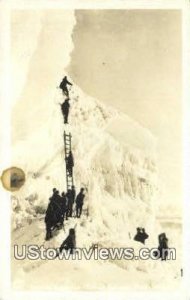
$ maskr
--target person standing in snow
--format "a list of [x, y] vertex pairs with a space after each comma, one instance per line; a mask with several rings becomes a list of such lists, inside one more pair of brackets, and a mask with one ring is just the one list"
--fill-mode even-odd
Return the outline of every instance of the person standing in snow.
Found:
[[53, 198], [53, 200], [52, 197], [48, 200], [50, 201], [47, 208], [45, 216], [45, 221], [44, 219], [46, 226], [46, 235], [45, 240], [50, 240], [48, 239], [52, 238], [52, 230], [57, 224], [59, 220], [59, 217], [55, 208], [56, 198]]
[[67, 204], [68, 202], [67, 207], [67, 218], [70, 217], [72, 217], [73, 209], [74, 200], [75, 196], [75, 189], [71, 188], [73, 189], [69, 189], [66, 195], [67, 199]]
[[165, 233], [163, 233], [159, 235], [158, 238], [159, 242], [158, 251], [159, 258], [161, 258], [161, 260], [166, 260], [168, 255], [168, 238], [167, 238]]
[[46, 231], [46, 235], [45, 239], [48, 240], [51, 238], [52, 238], [52, 230], [57, 227], [58, 227], [58, 224], [63, 224], [63, 220], [62, 207], [61, 197], [58, 190], [54, 188], [53, 190], [53, 194], [49, 199], [49, 203], [47, 208], [45, 217]]
[[70, 193], [71, 201], [71, 205], [72, 205], [70, 209], [71, 214], [70, 217], [72, 217], [73, 209], [73, 205], [75, 201], [76, 195], [75, 186], [73, 185]]
[[60, 221], [61, 225], [64, 225], [64, 221], [67, 209], [67, 203], [66, 196], [65, 192], [62, 192], [60, 199], [61, 214], [61, 218]]
[[56, 199], [58, 194], [59, 194], [59, 191], [55, 188], [53, 188], [53, 193], [51, 197], [48, 199], [51, 201]]
[[46, 235], [45, 240], [47, 241], [52, 238], [52, 227], [54, 224], [54, 217], [53, 206], [51, 204], [51, 200], [46, 211], [45, 219], [46, 229]]
[[73, 202], [74, 204], [75, 200], [76, 194], [75, 186], [73, 184], [71, 191]]
[[65, 100], [61, 105], [61, 109], [63, 116], [64, 120], [64, 124], [68, 124], [68, 117], [70, 108], [69, 99], [70, 98], [66, 98]]
[[84, 203], [85, 194], [84, 193], [84, 188], [81, 188], [80, 193], [77, 195], [76, 200], [76, 217], [79, 218], [80, 218], [82, 212], [82, 208]]
[[67, 76], [65, 76], [62, 80], [59, 86], [60, 90], [61, 89], [64, 95], [65, 94], [68, 98], [69, 96], [69, 92], [67, 86], [68, 85], [72, 86], [72, 83], [69, 82], [67, 78]]

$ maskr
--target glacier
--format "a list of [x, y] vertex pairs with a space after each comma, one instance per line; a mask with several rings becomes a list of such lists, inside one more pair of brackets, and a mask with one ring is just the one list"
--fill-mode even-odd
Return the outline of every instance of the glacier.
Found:
[[[22, 188], [12, 194], [12, 230], [11, 235], [12, 249], [11, 264], [13, 288], [21, 290], [47, 290], [51, 291], [74, 290], [102, 290], [106, 291], [121, 290], [162, 290], [179, 288], [181, 280], [181, 247], [179, 239], [182, 231], [173, 224], [167, 230], [161, 226], [161, 221], [157, 218], [161, 208], [159, 199], [161, 195], [157, 157], [157, 141], [148, 129], [144, 128], [125, 114], [114, 109], [87, 95], [73, 81], [73, 87], [70, 91], [71, 101], [71, 110], [69, 118], [69, 125], [64, 125], [59, 103], [63, 103], [63, 96], [61, 91], [55, 87], [65, 74], [70, 61], [73, 48], [72, 33], [76, 23], [74, 10], [53, 11], [49, 10], [28, 11], [13, 13], [12, 53], [13, 100], [12, 117], [12, 165], [22, 168], [26, 175], [26, 181]], [[59, 247], [63, 240], [67, 235], [70, 228], [76, 226], [77, 247], [90, 247], [94, 244], [104, 247], [133, 247], [137, 252], [142, 246], [133, 240], [138, 225], [144, 227], [149, 235], [146, 246], [150, 248], [158, 246], [157, 235], [165, 230], [169, 240], [169, 246], [176, 247], [178, 254], [176, 261], [113, 260], [109, 261], [94, 260], [68, 261], [18, 260], [14, 258], [13, 247], [16, 243], [19, 247], [32, 244], [47, 247]], [[59, 231], [52, 240], [44, 242], [45, 232], [44, 215], [53, 186], [62, 191], [66, 189], [63, 135], [64, 130], [72, 133], [72, 147], [75, 160], [74, 176], [77, 193], [82, 185], [86, 191], [84, 210], [81, 219], [72, 218], [65, 222], [65, 229]], [[169, 209], [164, 214], [170, 217], [172, 213]]]
[[[60, 90], [55, 89], [53, 97], [33, 103], [26, 113], [27, 124], [17, 123], [19, 118], [15, 117], [14, 124], [16, 129], [13, 135], [12, 165], [18, 166], [24, 170], [26, 175], [26, 182], [22, 188], [12, 194], [12, 245], [35, 244], [47, 247], [59, 247], [70, 228], [76, 226], [77, 247], [90, 247], [96, 243], [101, 247], [132, 247], [136, 250], [140, 249], [140, 245], [133, 240], [137, 227], [144, 227], [150, 236], [147, 242], [146, 247], [158, 247], [157, 236], [162, 230], [156, 217], [159, 209], [159, 187], [156, 150], [156, 139], [148, 129], [144, 128], [126, 115], [109, 106], [106, 106], [99, 101], [87, 95], [75, 84], [70, 90], [71, 106], [68, 125], [63, 125], [63, 119], [59, 105], [64, 99]], [[18, 289], [81, 289], [138, 289], [159, 288], [163, 289], [167, 281], [169, 287], [180, 283], [180, 262], [142, 261], [112, 261], [106, 262], [98, 261], [50, 261], [46, 262], [38, 261], [16, 261], [13, 257], [12, 261], [13, 275], [13, 286]], [[66, 191], [65, 169], [63, 135], [64, 130], [72, 135], [72, 148], [75, 160], [74, 173], [75, 185], [78, 193], [81, 187], [85, 187], [86, 193], [83, 215], [80, 219], [73, 218], [66, 221], [65, 228], [50, 241], [44, 243], [45, 230], [44, 215], [53, 186], [62, 191]], [[46, 278], [45, 274], [51, 270], [51, 275]], [[37, 121], [37, 125], [32, 123]]]

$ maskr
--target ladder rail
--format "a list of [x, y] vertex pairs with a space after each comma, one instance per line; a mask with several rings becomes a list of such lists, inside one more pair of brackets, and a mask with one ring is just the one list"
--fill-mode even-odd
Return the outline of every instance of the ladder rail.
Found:
[[74, 180], [73, 173], [70, 177], [70, 173], [67, 167], [67, 165], [66, 160], [68, 156], [70, 151], [72, 151], [72, 137], [71, 133], [67, 134], [64, 130], [64, 150], [65, 156], [66, 172], [66, 184], [67, 192], [72, 186], [73, 184], [74, 186]]

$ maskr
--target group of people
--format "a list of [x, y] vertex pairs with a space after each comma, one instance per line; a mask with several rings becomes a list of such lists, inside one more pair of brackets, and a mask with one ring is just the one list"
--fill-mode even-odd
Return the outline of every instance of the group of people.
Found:
[[[82, 188], [76, 197], [76, 192], [74, 184], [71, 189], [68, 189], [67, 193], [63, 192], [62, 191], [61, 196], [59, 192], [56, 188], [53, 188], [53, 194], [49, 199], [49, 203], [46, 211], [45, 218], [46, 231], [46, 235], [45, 239], [48, 240], [52, 237], [52, 233], [53, 229], [57, 228], [61, 228], [64, 224], [64, 220], [74, 216], [73, 215], [74, 212], [73, 207], [75, 202], [75, 217], [80, 218], [82, 211], [85, 196], [84, 192], [84, 188]], [[68, 124], [68, 119], [70, 107], [69, 100], [70, 100], [69, 96], [69, 92], [68, 85], [72, 86], [72, 83], [68, 81], [67, 76], [65, 76], [62, 80], [59, 86], [63, 93], [66, 97], [65, 101], [61, 105], [61, 109], [65, 124]], [[70, 228], [69, 235], [65, 241], [61, 244], [60, 250], [67, 249], [67, 250], [75, 247], [75, 230]], [[68, 175], [72, 177], [73, 175], [74, 160], [73, 155], [71, 150], [65, 159], [66, 165], [66, 170], [68, 171]]]
[[53, 194], [49, 199], [49, 203], [47, 208], [45, 217], [46, 231], [46, 238], [44, 239], [49, 240], [52, 236], [52, 230], [56, 228], [62, 227], [64, 224], [64, 219], [68, 220], [69, 217], [73, 217], [73, 213], [74, 211], [73, 207], [75, 202], [75, 217], [80, 218], [82, 213], [82, 210], [84, 202], [85, 195], [84, 192], [84, 188], [82, 188], [77, 196], [76, 195], [75, 187], [73, 185], [72, 188], [67, 191], [67, 193], [63, 192], [62, 191], [61, 196], [56, 188], [53, 189]]
[[[165, 233], [161, 233], [158, 237], [158, 243], [159, 243], [157, 251], [155, 250], [154, 255], [155, 257], [160, 258], [162, 259], [160, 260], [166, 260], [166, 259], [168, 255], [168, 250], [167, 252], [168, 246], [168, 238], [167, 238]], [[145, 244], [145, 240], [148, 239], [149, 235], [145, 232], [145, 229], [143, 228], [138, 227], [137, 230], [137, 232], [134, 238], [134, 240], [142, 243]]]
[[[161, 233], [158, 237], [159, 245], [157, 249], [154, 253], [155, 258], [163, 260], [166, 260], [168, 255], [168, 238], [167, 238], [165, 233]], [[64, 250], [69, 251], [71, 255], [72, 254], [76, 247], [76, 237], [75, 228], [70, 228], [69, 230], [69, 234], [66, 238], [62, 243], [59, 249], [59, 252], [62, 252]], [[148, 238], [148, 233], [147, 235], [144, 228], [137, 228], [137, 233], [134, 238], [134, 240], [140, 242], [144, 244], [146, 239]]]
[[[60, 196], [58, 190], [54, 188], [52, 197], [50, 199], [46, 213], [45, 219], [46, 227], [46, 240], [49, 240], [52, 236], [52, 229], [57, 226], [62, 226], [65, 218], [67, 219], [73, 216], [73, 207], [74, 203], [76, 204], [75, 209], [75, 217], [80, 218], [84, 201], [85, 194], [84, 193], [84, 188], [81, 188], [80, 193], [76, 196], [75, 186], [72, 186], [72, 188], [68, 190], [66, 194], [63, 192]], [[65, 101], [61, 105], [61, 109], [64, 120], [64, 124], [68, 124], [68, 119], [70, 108], [70, 102], [68, 86], [72, 86], [72, 83], [68, 81], [67, 76], [65, 76], [62, 80], [59, 86], [63, 93], [66, 97]], [[158, 236], [158, 240], [159, 244], [157, 252], [155, 256], [164, 260], [167, 258], [168, 240], [165, 233], [163, 233]], [[64, 249], [69, 250], [70, 248], [71, 254], [76, 245], [75, 236], [75, 229], [69, 229], [69, 234], [65, 241], [61, 244], [60, 251]], [[138, 227], [134, 240], [143, 244], [145, 243], [149, 236], [144, 230], [146, 229]], [[68, 175], [72, 177], [73, 173], [74, 161], [72, 151], [70, 151], [68, 155], [65, 159], [66, 163], [66, 168], [68, 171]]]
[[61, 82], [59, 86], [59, 87], [62, 91], [62, 92], [66, 97], [65, 101], [61, 104], [61, 109], [64, 120], [64, 124], [68, 124], [68, 119], [70, 107], [69, 99], [70, 101], [69, 95], [69, 91], [67, 85], [73, 86], [72, 85], [72, 83], [68, 81], [67, 76], [65, 76]]

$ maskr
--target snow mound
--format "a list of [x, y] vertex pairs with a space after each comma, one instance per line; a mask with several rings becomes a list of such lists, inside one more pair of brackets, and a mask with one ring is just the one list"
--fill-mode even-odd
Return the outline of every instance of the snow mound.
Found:
[[[25, 124], [25, 134], [23, 139], [18, 131], [18, 136], [14, 135], [14, 141], [12, 157], [12, 163], [22, 168], [26, 174], [26, 182], [22, 189], [13, 194], [13, 218], [14, 228], [22, 224], [23, 218], [28, 219], [36, 218], [39, 214], [43, 214], [54, 186], [62, 191], [66, 189], [65, 175], [63, 132], [72, 132], [72, 145], [75, 161], [74, 173], [77, 192], [82, 185], [87, 189], [86, 207], [94, 223], [103, 224], [102, 229], [107, 228], [116, 232], [118, 227], [129, 223], [135, 226], [146, 225], [154, 216], [152, 209], [152, 204], [157, 191], [157, 176], [155, 158], [155, 140], [149, 131], [125, 115], [110, 107], [105, 106], [97, 100], [85, 95], [76, 85], [70, 92], [71, 102], [71, 112], [69, 118], [70, 125], [64, 125], [59, 103], [63, 103], [64, 97], [60, 91], [56, 90], [53, 98], [32, 107], [28, 112], [30, 116], [29, 120], [37, 120], [41, 125], [35, 132], [30, 124]], [[120, 222], [116, 219], [121, 215]], [[97, 224], [96, 230], [100, 232]], [[141, 213], [136, 208], [141, 208]], [[97, 221], [96, 217], [102, 221]]]
[[[75, 184], [78, 193], [81, 187], [85, 187], [86, 195], [82, 219], [73, 218], [66, 222], [66, 232], [60, 232], [53, 240], [54, 247], [58, 247], [67, 233], [69, 228], [76, 226], [78, 247], [91, 247], [94, 243], [104, 247], [133, 247], [137, 250], [138, 246], [133, 240], [137, 227], [143, 226], [150, 235], [148, 246], [153, 247], [157, 246], [156, 224], [155, 219], [157, 204], [158, 185], [157, 180], [156, 151], [156, 141], [149, 131], [125, 115], [110, 107], [105, 106], [97, 100], [85, 95], [77, 86], [70, 91], [71, 103], [71, 112], [69, 118], [69, 125], [64, 125], [59, 103], [64, 102], [64, 96], [56, 89], [54, 98], [45, 103], [43, 101], [36, 107], [31, 107], [29, 113], [32, 118], [38, 118], [37, 123], [41, 124], [37, 131], [32, 129], [31, 124], [26, 124], [25, 134], [16, 136], [13, 148], [12, 163], [23, 169], [26, 174], [26, 181], [23, 187], [12, 195], [12, 205], [13, 243], [17, 235], [22, 236], [20, 242], [26, 244], [32, 241], [40, 246], [44, 243], [45, 227], [43, 221], [44, 215], [53, 186], [61, 191], [66, 190], [63, 135], [64, 131], [72, 133], [72, 148], [75, 160], [74, 173]], [[111, 262], [113, 268], [121, 268], [126, 271], [133, 270], [145, 273], [149, 278], [149, 270], [155, 267], [152, 261], [145, 262], [139, 261], [117, 261]], [[26, 235], [20, 233], [29, 226], [31, 230], [31, 237], [26, 239]], [[25, 271], [30, 273], [30, 264]], [[43, 122], [46, 114], [46, 122]]]

